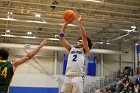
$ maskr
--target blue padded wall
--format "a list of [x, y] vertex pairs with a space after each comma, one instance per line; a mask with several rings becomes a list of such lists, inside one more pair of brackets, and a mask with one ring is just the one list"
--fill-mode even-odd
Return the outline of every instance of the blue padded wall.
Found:
[[14, 87], [16, 86], [11, 86], [10, 88], [10, 92], [8, 93], [58, 93], [58, 88], [50, 88], [36, 87], [16, 87], [18, 86]]

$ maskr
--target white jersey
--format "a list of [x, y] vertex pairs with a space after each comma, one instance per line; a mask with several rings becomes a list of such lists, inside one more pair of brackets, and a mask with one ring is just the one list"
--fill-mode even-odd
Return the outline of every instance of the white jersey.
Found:
[[82, 48], [78, 48], [72, 47], [68, 56], [68, 61], [67, 65], [66, 74], [68, 76], [83, 76], [85, 73], [85, 68], [86, 54], [84, 53], [84, 49]]

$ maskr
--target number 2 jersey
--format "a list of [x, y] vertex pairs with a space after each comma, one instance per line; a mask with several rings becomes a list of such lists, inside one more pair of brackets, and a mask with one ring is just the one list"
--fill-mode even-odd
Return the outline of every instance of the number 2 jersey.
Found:
[[68, 58], [67, 67], [66, 72], [66, 76], [81, 76], [85, 75], [85, 67], [86, 55], [83, 48], [78, 48], [72, 47], [69, 53]]
[[13, 71], [13, 67], [12, 62], [5, 60], [0, 60], [0, 91], [8, 91], [8, 89], [10, 85], [11, 80], [14, 73]]

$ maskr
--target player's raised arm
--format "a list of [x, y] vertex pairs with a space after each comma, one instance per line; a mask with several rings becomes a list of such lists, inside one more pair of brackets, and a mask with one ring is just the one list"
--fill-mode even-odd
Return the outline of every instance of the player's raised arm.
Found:
[[88, 44], [87, 37], [83, 26], [81, 20], [82, 20], [82, 16], [81, 15], [78, 19], [77, 17], [78, 24], [80, 28], [81, 35], [83, 42], [83, 46], [85, 50], [86, 53], [88, 54], [90, 50]]
[[30, 52], [29, 53], [18, 60], [13, 60], [13, 65], [16, 67], [21, 64], [26, 62], [26, 61], [30, 59], [39, 52], [40, 49], [46, 44], [47, 40], [48, 39], [44, 39], [37, 48]]
[[69, 52], [71, 48], [71, 47], [70, 43], [65, 40], [64, 36], [64, 32], [67, 25], [73, 21], [76, 17], [76, 15], [74, 11], [70, 10], [66, 10], [66, 12], [65, 10], [63, 15], [65, 22], [61, 28], [59, 36], [61, 38], [59, 38], [61, 45], [67, 49]]
[[59, 35], [59, 40], [62, 46], [66, 48], [69, 52], [71, 48], [71, 46], [68, 41], [64, 38], [64, 33], [65, 29], [68, 24], [66, 21], [61, 28]]

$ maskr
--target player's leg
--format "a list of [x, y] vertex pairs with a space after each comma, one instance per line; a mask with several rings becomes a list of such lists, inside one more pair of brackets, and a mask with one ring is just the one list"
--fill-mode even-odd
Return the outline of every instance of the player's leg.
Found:
[[71, 83], [72, 78], [71, 77], [67, 77], [67, 75], [64, 80], [64, 82], [60, 93], [72, 93], [72, 81]]
[[74, 77], [73, 82], [73, 86], [72, 93], [84, 93], [84, 81], [83, 77]]

